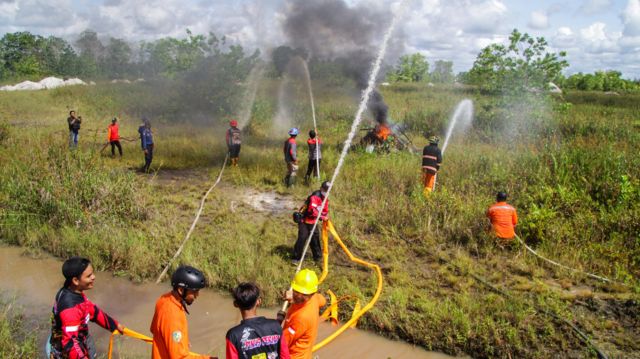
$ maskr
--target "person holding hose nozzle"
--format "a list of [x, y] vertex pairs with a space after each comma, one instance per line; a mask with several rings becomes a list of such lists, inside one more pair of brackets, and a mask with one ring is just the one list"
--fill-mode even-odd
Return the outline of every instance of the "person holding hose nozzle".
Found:
[[179, 266], [173, 274], [171, 280], [172, 290], [162, 295], [156, 303], [155, 310], [150, 330], [153, 335], [152, 350], [152, 359], [212, 359], [217, 358], [204, 355], [198, 355], [190, 353], [190, 347], [186, 314], [189, 314], [187, 306], [192, 304], [199, 295], [199, 290], [205, 287], [206, 281], [202, 272], [192, 266]]
[[[304, 204], [300, 209], [298, 213], [303, 214], [297, 216], [298, 220], [298, 236], [294, 247], [292, 264], [297, 265], [301, 259], [306, 242], [317, 219], [323, 221], [328, 219], [329, 200], [327, 200], [324, 208], [320, 214], [320, 209], [332, 182], [326, 181], [322, 183], [320, 189], [313, 192], [306, 200]], [[319, 262], [322, 258], [322, 250], [319, 233], [320, 225], [316, 227], [310, 242], [310, 247], [312, 251], [314, 261]]]
[[284, 154], [284, 158], [287, 165], [287, 173], [284, 180], [287, 187], [290, 187], [295, 184], [296, 177], [298, 168], [297, 147], [296, 138], [299, 133], [298, 128], [294, 128], [289, 129], [288, 133], [290, 137], [285, 141], [283, 150]]
[[442, 162], [442, 155], [441, 151], [438, 147], [439, 139], [436, 135], [429, 138], [429, 144], [423, 148], [422, 168], [423, 174], [423, 183], [424, 187], [423, 194], [426, 198], [434, 190], [436, 176]]
[[313, 346], [316, 340], [318, 332], [318, 327], [320, 320], [320, 309], [326, 305], [327, 301], [325, 297], [318, 293], [318, 278], [315, 272], [309, 269], [302, 269], [295, 276], [290, 289], [285, 294], [285, 299], [289, 302], [290, 306], [286, 314], [279, 312], [278, 315], [279, 321], [284, 317], [283, 336], [288, 344], [290, 359], [312, 359]]
[[51, 359], [92, 359], [96, 357], [96, 351], [94, 341], [90, 335], [88, 322], [92, 321], [110, 332], [117, 330], [122, 334], [125, 329], [121, 324], [100, 309], [87, 298], [84, 292], [93, 288], [96, 277], [89, 259], [80, 257], [71, 257], [63, 263], [62, 272], [65, 279], [64, 286], [56, 293], [51, 320], [51, 335], [47, 344], [47, 357]]
[[236, 167], [238, 163], [241, 146], [241, 130], [237, 128], [238, 124], [236, 120], [231, 120], [229, 123], [230, 127], [226, 133], [226, 143], [228, 147], [228, 151], [232, 166]]
[[309, 160], [308, 164], [307, 171], [304, 178], [305, 184], [309, 184], [310, 177], [315, 175], [319, 175], [319, 166], [322, 157], [321, 152], [321, 147], [322, 143], [316, 132], [313, 130], [309, 130], [309, 138], [307, 142], [309, 153]]

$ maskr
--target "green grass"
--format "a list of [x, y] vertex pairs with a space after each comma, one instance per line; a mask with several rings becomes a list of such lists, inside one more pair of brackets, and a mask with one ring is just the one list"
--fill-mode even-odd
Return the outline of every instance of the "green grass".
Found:
[[29, 322], [22, 308], [17, 305], [15, 300], [8, 299], [3, 295], [0, 299], [0, 357], [5, 358], [34, 358], [38, 356], [39, 350], [36, 337], [32, 335], [33, 331], [29, 326], [34, 324]]
[[[331, 218], [353, 254], [381, 264], [386, 282], [380, 302], [361, 321], [359, 326], [435, 350], [478, 357], [580, 357], [593, 355], [568, 329], [535, 311], [534, 305], [542, 305], [590, 329], [589, 334], [611, 354], [629, 357], [640, 356], [638, 327], [620, 324], [615, 332], [602, 327], [602, 311], [582, 309], [584, 300], [568, 294], [570, 287], [586, 284], [598, 295], [620, 305], [630, 298], [638, 299], [640, 268], [640, 136], [634, 128], [638, 115], [637, 101], [622, 96], [613, 102], [598, 94], [571, 93], [563, 99], [491, 98], [464, 88], [405, 85], [382, 88], [392, 120], [406, 124], [410, 135], [420, 149], [426, 142], [423, 133], [443, 135], [454, 106], [465, 97], [474, 100], [476, 115], [472, 130], [466, 137], [454, 137], [445, 155], [436, 191], [425, 200], [419, 182], [420, 156], [404, 152], [371, 155], [357, 148], [352, 149], [331, 196]], [[214, 180], [224, 159], [223, 139], [226, 119], [209, 119], [199, 114], [176, 111], [180, 104], [162, 103], [162, 97], [144, 85], [104, 85], [25, 93], [0, 94], [1, 119], [0, 140], [2, 219], [1, 235], [4, 242], [45, 250], [61, 257], [77, 254], [90, 256], [98, 268], [112, 270], [136, 280], [154, 280], [186, 234], [202, 195]], [[288, 212], [278, 215], [262, 213], [243, 203], [244, 188], [288, 194], [295, 203], [301, 203], [312, 188], [301, 185], [286, 190], [281, 181], [285, 171], [280, 148], [287, 134], [273, 131], [271, 119], [277, 111], [276, 82], [265, 82], [253, 107], [252, 120], [245, 133], [239, 168], [227, 168], [221, 185], [211, 194], [200, 222], [179, 261], [203, 268], [212, 287], [228, 290], [242, 280], [255, 280], [265, 289], [265, 304], [276, 305], [281, 291], [286, 288], [294, 271], [287, 258], [297, 234]], [[542, 263], [516, 247], [503, 251], [489, 235], [484, 212], [500, 189], [506, 189], [520, 216], [519, 234], [540, 253], [569, 266], [604, 275], [627, 285], [605, 285]], [[356, 109], [357, 95], [347, 89], [333, 89], [320, 84], [316, 90], [318, 122], [325, 145], [323, 152], [323, 178], [331, 176]], [[99, 154], [110, 115], [120, 115], [122, 136], [136, 138], [139, 115], [156, 107], [168, 110], [151, 118], [157, 149], [151, 176], [133, 173], [143, 163], [138, 141], [126, 142], [122, 161]], [[355, 270], [332, 246], [332, 268], [323, 288], [369, 300], [375, 289], [371, 273]], [[66, 151], [66, 107], [69, 103], [86, 117], [79, 152]], [[447, 258], [459, 267], [481, 275], [519, 299], [502, 298], [438, 258]], [[304, 135], [311, 126], [305, 97], [299, 98], [295, 114]], [[306, 159], [306, 145], [300, 157]]]

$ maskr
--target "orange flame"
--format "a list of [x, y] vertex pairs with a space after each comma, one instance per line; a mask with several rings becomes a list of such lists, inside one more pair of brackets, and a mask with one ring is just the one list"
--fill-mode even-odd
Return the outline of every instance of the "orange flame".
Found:
[[392, 134], [392, 132], [390, 128], [384, 124], [377, 124], [374, 130], [375, 132], [375, 136], [382, 142], [386, 141], [388, 137]]

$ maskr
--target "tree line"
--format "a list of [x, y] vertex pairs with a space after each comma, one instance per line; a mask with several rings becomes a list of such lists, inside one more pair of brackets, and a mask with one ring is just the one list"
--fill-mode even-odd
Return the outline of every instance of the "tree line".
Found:
[[192, 69], [203, 60], [230, 54], [233, 58], [244, 51], [239, 45], [227, 45], [225, 37], [219, 38], [214, 33], [194, 35], [190, 30], [186, 31], [187, 36], [181, 39], [168, 37], [148, 42], [143, 41], [134, 45], [122, 39], [110, 37], [102, 41], [94, 30], [86, 30], [80, 34], [76, 41], [72, 44], [62, 38], [53, 36], [45, 37], [27, 32], [6, 33], [0, 40], [0, 80], [16, 78], [35, 78], [52, 75], [65, 77], [76, 76], [86, 78], [100, 78], [113, 79], [163, 76], [172, 77], [179, 73]]
[[606, 71], [597, 71], [592, 74], [579, 73], [566, 77], [561, 72], [570, 65], [565, 58], [567, 54], [563, 50], [557, 53], [549, 51], [547, 41], [542, 37], [534, 37], [514, 29], [510, 35], [508, 44], [491, 44], [480, 51], [470, 71], [453, 75], [453, 63], [449, 61], [436, 60], [434, 70], [430, 72], [426, 57], [419, 53], [402, 56], [393, 70], [388, 73], [387, 79], [396, 82], [429, 82], [452, 83], [456, 81], [469, 85], [473, 85], [486, 92], [514, 92], [547, 89], [551, 82], [565, 89], [593, 91], [621, 91], [640, 90], [640, 81], [623, 80], [621, 72], [612, 70]]

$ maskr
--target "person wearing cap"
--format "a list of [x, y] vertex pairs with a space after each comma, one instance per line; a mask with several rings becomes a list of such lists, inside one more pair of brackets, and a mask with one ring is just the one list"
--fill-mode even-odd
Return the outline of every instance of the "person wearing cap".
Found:
[[116, 117], [114, 117], [111, 123], [108, 127], [108, 141], [111, 146], [111, 151], [112, 157], [115, 157], [115, 149], [117, 146], [120, 157], [123, 155], [122, 147], [120, 143], [119, 128], [118, 121]]
[[121, 333], [125, 332], [124, 327], [88, 299], [84, 292], [93, 288], [96, 278], [93, 268], [89, 259], [80, 257], [73, 257], [63, 262], [62, 273], [65, 279], [64, 285], [56, 294], [52, 310], [51, 325], [51, 334], [47, 344], [47, 357], [55, 359], [75, 359], [96, 358], [95, 345], [89, 333], [88, 321], [92, 321], [110, 332], [117, 330]]
[[496, 194], [496, 203], [490, 206], [486, 212], [486, 215], [489, 219], [491, 223], [493, 231], [497, 238], [499, 238], [503, 244], [507, 244], [513, 241], [515, 234], [515, 226], [517, 225], [518, 219], [515, 208], [506, 203], [507, 197], [507, 192], [501, 191]]
[[424, 147], [422, 160], [423, 184], [424, 187], [423, 194], [426, 198], [434, 189], [436, 176], [442, 162], [442, 155], [441, 151], [438, 147], [439, 139], [436, 135], [429, 138], [429, 144]]
[[309, 160], [308, 164], [307, 171], [304, 178], [305, 183], [309, 184], [308, 183], [312, 174], [319, 175], [319, 166], [322, 157], [321, 152], [321, 147], [322, 143], [317, 134], [314, 130], [309, 130], [309, 138], [307, 142], [309, 153]]
[[241, 146], [241, 131], [237, 128], [238, 124], [236, 120], [231, 120], [229, 123], [230, 127], [226, 133], [226, 142], [228, 149], [229, 157], [231, 161], [231, 165], [235, 167], [238, 163]]
[[287, 173], [284, 180], [286, 186], [289, 187], [296, 183], [295, 182], [296, 177], [298, 168], [297, 147], [296, 138], [299, 133], [298, 129], [294, 127], [289, 130], [288, 133], [290, 137], [285, 141], [283, 150], [284, 154], [284, 158], [287, 165]]
[[309, 269], [302, 269], [295, 276], [290, 289], [285, 294], [285, 299], [291, 304], [284, 319], [283, 334], [288, 346], [291, 359], [311, 359], [313, 346], [316, 340], [318, 332], [318, 327], [320, 320], [320, 309], [327, 304], [326, 298], [318, 293], [318, 278], [315, 272]]
[[259, 287], [253, 283], [248, 282], [244, 283], [240, 283], [232, 292], [235, 307], [239, 308], [242, 318], [241, 323], [228, 331], [226, 335], [226, 359], [250, 359], [254, 358], [277, 359], [290, 359], [287, 343], [282, 335], [282, 328], [279, 322], [273, 319], [268, 319], [262, 316], [257, 316], [257, 308], [261, 305], [262, 301]]
[[189, 314], [187, 307], [193, 303], [199, 294], [199, 290], [205, 287], [205, 278], [202, 272], [192, 266], [179, 266], [173, 274], [171, 280], [172, 290], [162, 295], [156, 303], [155, 310], [150, 329], [153, 336], [152, 349], [152, 359], [208, 359], [213, 357], [190, 353], [190, 347], [186, 314]]
[[153, 137], [153, 133], [151, 129], [150, 121], [148, 119], [144, 119], [144, 125], [139, 128], [139, 132], [141, 137], [141, 141], [142, 149], [144, 153], [145, 161], [142, 171], [146, 173], [149, 171], [150, 166], [153, 159], [154, 144]]
[[[298, 224], [298, 235], [297, 240], [294, 246], [293, 257], [293, 263], [297, 265], [301, 258], [306, 242], [310, 235], [316, 221], [323, 221], [328, 219], [329, 202], [328, 198], [324, 207], [320, 213], [320, 210], [331, 185], [331, 182], [326, 181], [321, 184], [320, 189], [313, 192], [306, 200], [304, 204], [299, 211], [304, 214], [302, 222]], [[310, 245], [312, 252], [314, 261], [319, 262], [322, 258], [322, 250], [319, 233], [320, 227], [319, 223], [315, 229], [311, 238]]]

